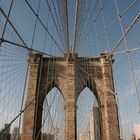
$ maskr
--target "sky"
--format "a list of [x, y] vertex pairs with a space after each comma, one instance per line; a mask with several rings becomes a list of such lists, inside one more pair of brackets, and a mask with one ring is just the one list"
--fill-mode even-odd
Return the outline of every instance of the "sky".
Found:
[[[79, 9], [79, 16], [77, 24], [77, 33], [76, 52], [78, 52], [78, 55], [84, 57], [95, 57], [100, 55], [100, 53], [107, 52], [109, 47], [110, 50], [112, 50], [122, 35], [121, 27], [121, 23], [124, 31], [127, 29], [140, 10], [140, 0], [117, 0], [119, 11], [121, 15], [121, 22], [119, 22], [115, 5], [114, 0], [100, 0], [103, 4], [103, 14], [100, 10], [100, 4], [99, 0], [90, 0], [84, 1], [80, 0]], [[38, 14], [41, 20], [48, 30], [53, 37], [57, 44], [53, 41], [51, 37], [49, 36], [41, 25], [39, 21], [35, 24], [36, 18], [33, 13], [28, 6], [25, 0], [14, 0], [14, 1], [10, 16], [10, 20], [14, 25], [29, 48], [31, 48], [56, 56], [63, 56], [65, 51], [65, 42], [61, 42], [61, 36], [63, 40], [65, 37], [64, 32], [65, 32], [64, 28], [59, 26], [59, 24], [63, 23], [65, 19], [62, 19], [64, 9], [60, 8], [63, 4], [59, 1], [54, 0], [56, 6], [54, 9], [52, 1], [48, 0], [49, 3], [52, 10], [53, 11], [50, 12], [46, 4], [45, 0], [41, 0], [40, 8]], [[140, 96], [140, 87], [139, 89], [140, 81], [140, 66], [139, 62], [140, 58], [140, 51], [133, 51], [129, 53], [129, 57], [127, 53], [114, 54], [113, 58], [115, 61], [113, 65], [114, 78], [116, 90], [116, 92], [118, 95], [118, 99], [119, 109], [122, 122], [122, 133], [124, 140], [128, 140], [130, 135], [133, 131], [133, 123], [140, 123], [140, 114], [137, 113], [138, 108], [139, 110], [138, 96]], [[0, 49], [0, 72], [1, 76], [0, 81], [1, 81], [0, 88], [0, 97], [2, 97], [3, 101], [0, 106], [2, 106], [0, 111], [3, 112], [5, 106], [8, 106], [7, 111], [11, 110], [12, 117], [16, 115], [19, 110], [19, 105], [21, 101], [21, 97], [23, 89], [27, 67], [28, 51], [20, 48], [16, 48], [11, 45], [4, 43]], [[139, 18], [129, 31], [125, 37], [126, 41], [126, 45], [123, 39], [120, 43], [114, 53], [126, 50], [126, 46], [131, 49], [139, 48], [140, 44], [139, 35], [140, 37], [140, 23]], [[70, 48], [74, 47], [73, 46], [74, 26], [75, 12], [75, 8], [76, 4], [75, 0], [68, 0], [69, 41]], [[8, 23], [4, 37], [9, 40], [17, 43], [23, 45], [22, 41], [18, 37], [9, 24]], [[0, 0], [0, 5], [4, 10], [7, 15], [11, 0]], [[36, 12], [39, 4], [39, 0], [28, 0], [31, 5]], [[0, 38], [3, 30], [3, 23], [5, 20], [0, 12]], [[54, 19], [60, 19], [55, 23], [58, 25], [58, 29], [56, 28], [51, 12], [53, 13]], [[1, 120], [1, 127], [4, 123], [4, 114]], [[36, 30], [33, 38], [34, 27], [36, 26]], [[5, 110], [6, 118], [12, 119], [6, 114]], [[58, 46], [59, 46], [63, 49], [61, 51]], [[8, 102], [11, 97], [12, 101]], [[61, 31], [59, 36], [58, 30], [60, 31]], [[13, 101], [15, 106], [13, 109]], [[44, 39], [46, 34], [46, 40]], [[5, 77], [10, 77], [9, 79]], [[134, 80], [136, 82], [134, 85]], [[127, 125], [127, 129], [125, 129]]]

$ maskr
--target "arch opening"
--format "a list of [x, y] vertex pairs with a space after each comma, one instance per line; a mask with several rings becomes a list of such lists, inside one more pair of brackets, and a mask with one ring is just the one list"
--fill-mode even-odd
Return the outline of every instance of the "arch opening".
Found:
[[62, 94], [58, 88], [57, 87], [53, 87], [47, 94], [43, 102], [42, 113], [41, 131], [41, 140], [50, 139], [60, 140], [64, 140], [64, 99]]
[[101, 138], [101, 123], [100, 125], [101, 113], [99, 108], [99, 104], [97, 99], [94, 93], [87, 87], [85, 87], [78, 97], [77, 100], [77, 132], [77, 138], [78, 140], [85, 139], [83, 140], [89, 139], [91, 140], [96, 139], [100, 140]]

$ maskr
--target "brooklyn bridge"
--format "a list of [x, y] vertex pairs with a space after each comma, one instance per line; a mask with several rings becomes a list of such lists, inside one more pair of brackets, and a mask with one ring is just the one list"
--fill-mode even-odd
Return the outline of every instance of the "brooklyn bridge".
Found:
[[140, 140], [140, 47], [140, 1], [138, 0], [44, 0], [0, 0], [0, 140]]

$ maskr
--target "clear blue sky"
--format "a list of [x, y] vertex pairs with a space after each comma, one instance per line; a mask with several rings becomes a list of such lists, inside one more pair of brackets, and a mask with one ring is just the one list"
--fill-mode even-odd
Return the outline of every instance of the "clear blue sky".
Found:
[[[86, 56], [91, 57], [98, 56], [102, 52], [107, 52], [107, 40], [108, 38], [109, 48], [112, 49], [122, 35], [119, 21], [118, 20], [112, 24], [111, 24], [117, 17], [116, 6], [115, 8], [114, 0], [104, 0], [101, 2], [105, 3], [103, 10], [104, 17], [105, 21], [105, 27], [103, 23], [103, 15], [99, 13], [99, 17], [96, 20], [96, 24], [94, 24], [94, 16], [98, 16], [100, 8], [99, 1], [93, 11], [93, 4], [88, 7], [88, 13], [86, 10], [82, 13], [82, 10], [80, 11], [84, 16], [85, 12], [86, 14], [82, 22], [81, 25], [84, 25], [80, 28], [79, 26], [79, 32], [82, 31], [80, 40], [77, 43], [77, 48], [76, 50], [80, 56]], [[133, 130], [133, 123], [140, 123], [140, 114], [137, 113], [138, 107], [138, 102], [136, 93], [133, 82], [131, 71], [128, 60], [127, 55], [123, 53], [123, 54], [114, 55], [115, 62], [113, 66], [115, 83], [116, 83], [116, 91], [118, 95], [120, 108], [121, 120], [123, 120], [122, 124], [124, 139], [127, 140], [130, 134]], [[20, 33], [25, 42], [26, 42], [30, 48], [35, 24], [35, 17], [32, 12], [27, 5], [24, 0], [14, 0], [14, 2], [10, 17], [10, 19]], [[117, 0], [119, 9], [121, 14], [134, 2], [135, 2], [121, 17], [122, 21], [123, 29], [126, 30], [140, 10], [140, 0], [134, 1], [136, 0]], [[56, 41], [60, 46], [62, 45], [51, 16], [45, 4], [45, 0], [41, 1], [39, 16], [45, 25], [47, 24], [48, 29]], [[140, 23], [139, 18], [133, 27], [129, 32], [126, 37], [127, 44], [129, 49], [135, 48], [139, 48], [140, 44], [140, 38], [139, 40], [140, 32]], [[24, 64], [19, 67], [17, 66], [12, 72], [18, 74], [19, 69], [23, 75], [23, 77], [18, 77], [22, 80], [19, 84], [18, 82], [13, 83], [19, 85], [15, 87], [14, 91], [10, 92], [12, 97], [12, 93], [16, 95], [19, 93], [14, 93], [17, 87], [18, 91], [24, 87], [20, 85], [24, 83], [24, 78], [27, 64], [27, 52], [23, 50], [18, 50], [17, 48], [16, 52], [20, 51], [19, 55], [21, 55], [24, 59], [21, 59]], [[73, 45], [74, 24], [75, 10], [75, 0], [68, 0], [69, 29], [69, 43], [71, 48]], [[133, 70], [135, 74], [136, 78], [136, 82], [138, 89], [138, 93], [140, 97], [140, 87], [139, 89], [140, 81], [140, 52], [130, 52], [133, 66]], [[44, 42], [45, 31], [42, 27], [38, 21], [33, 45], [33, 49], [38, 49], [36, 50], [42, 51]], [[45, 52], [50, 54], [62, 56], [63, 54], [57, 47], [48, 34], [47, 39], [45, 47]], [[22, 44], [16, 34], [7, 30], [5, 36], [7, 39], [12, 40], [20, 44]], [[10, 0], [0, 0], [0, 5], [5, 11], [7, 13], [10, 4]], [[39, 0], [29, 0], [30, 3], [36, 11]], [[121, 42], [118, 48], [115, 52], [124, 51], [125, 47], [124, 42]], [[0, 37], [2, 32], [3, 27], [0, 21]], [[0, 62], [1, 66], [7, 65], [8, 62]], [[106, 37], [105, 28], [106, 27], [109, 27], [107, 31], [107, 39]], [[86, 1], [84, 5], [86, 7], [90, 1]], [[4, 19], [0, 13], [0, 20], [4, 21]], [[10, 86], [6, 93], [8, 93], [13, 85]], [[3, 68], [0, 73], [7, 71]], [[92, 3], [95, 3], [95, 1], [91, 0]], [[9, 29], [12, 30], [10, 26], [8, 25]], [[2, 90], [2, 87], [6, 84], [0, 86]], [[18, 63], [21, 63], [20, 59]], [[9, 75], [13, 75], [10, 72]], [[5, 57], [0, 57], [2, 59]], [[54, 10], [51, 11], [54, 13]], [[127, 130], [124, 128], [128, 128]], [[22, 98], [18, 97], [20, 99]]]

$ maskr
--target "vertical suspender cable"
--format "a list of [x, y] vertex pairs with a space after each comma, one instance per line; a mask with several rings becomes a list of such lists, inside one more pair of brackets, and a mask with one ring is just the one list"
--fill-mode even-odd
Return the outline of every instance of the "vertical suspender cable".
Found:
[[65, 20], [66, 24], [65, 22], [66, 34], [66, 44], [67, 52], [69, 55], [69, 33], [68, 20], [68, 2], [69, 1], [65, 0], [64, 4], [65, 8]]
[[138, 110], [140, 113], [140, 99], [139, 95], [138, 90], [136, 79], [133, 66], [132, 63], [131, 56], [128, 51], [128, 45], [126, 40], [126, 36], [124, 35], [125, 33], [125, 32], [123, 28], [122, 21], [120, 14], [120, 12], [118, 6], [117, 0], [114, 0], [114, 1], [116, 8], [117, 13], [119, 22], [120, 24], [121, 31], [123, 36], [124, 36], [123, 40], [124, 40], [125, 48], [126, 53], [130, 67], [133, 81], [136, 94], [137, 95], [138, 105], [139, 109], [138, 107], [139, 110]]
[[[1, 38], [3, 39], [5, 32], [9, 19], [12, 8], [14, 0], [12, 0], [10, 6], [8, 13], [7, 17], [6, 15], [6, 20], [2, 34]], [[2, 42], [3, 41], [0, 41], [0, 47]]]
[[75, 18], [74, 29], [74, 33], [73, 46], [73, 51], [72, 49], [73, 53], [76, 51], [76, 41], [77, 27], [78, 18], [79, 6], [79, 0], [76, 0], [76, 9]]

